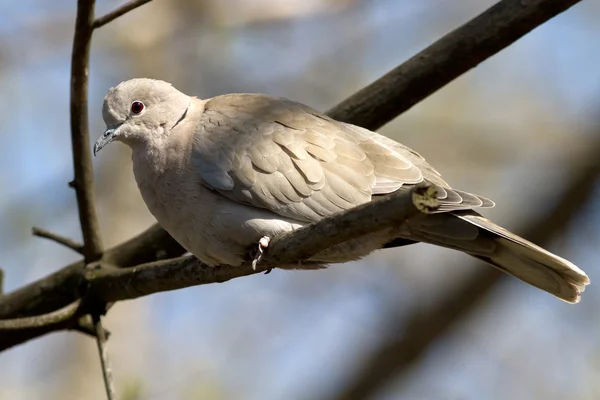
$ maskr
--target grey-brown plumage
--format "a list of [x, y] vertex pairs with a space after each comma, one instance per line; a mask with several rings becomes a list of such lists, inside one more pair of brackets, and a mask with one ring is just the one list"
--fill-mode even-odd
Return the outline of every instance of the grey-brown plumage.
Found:
[[209, 265], [225, 264], [238, 265], [244, 261], [250, 246], [264, 236], [274, 236], [335, 213], [399, 190], [407, 190], [424, 180], [437, 186], [441, 206], [438, 214], [416, 217], [399, 226], [343, 244], [315, 256], [312, 260], [323, 263], [342, 262], [357, 259], [398, 239], [424, 242], [458, 250], [479, 258], [524, 281], [569, 302], [577, 302], [589, 280], [585, 273], [569, 262], [513, 234], [479, 215], [474, 209], [495, 206], [490, 199], [451, 188], [418, 153], [388, 138], [360, 127], [336, 121], [307, 106], [285, 99], [256, 94], [233, 94], [202, 100], [183, 94], [165, 82], [146, 79], [133, 79], [111, 89], [105, 98], [103, 114], [108, 130], [96, 143], [95, 152], [112, 140], [121, 140], [131, 147], [135, 176], [144, 200], [161, 225], [190, 252]]

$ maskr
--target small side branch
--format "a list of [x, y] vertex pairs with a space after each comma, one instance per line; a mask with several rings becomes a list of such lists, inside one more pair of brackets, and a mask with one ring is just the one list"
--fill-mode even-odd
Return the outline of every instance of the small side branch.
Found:
[[106, 337], [104, 328], [103, 328], [100, 315], [94, 315], [93, 318], [97, 340], [97, 344], [105, 386], [108, 400], [112, 400], [116, 399], [116, 395], [112, 373], [112, 370], [109, 362], [108, 353], [106, 346], [107, 337]]
[[83, 254], [83, 244], [71, 239], [62, 236], [38, 227], [32, 227], [32, 234], [35, 236], [51, 240], [68, 248], [77, 252], [78, 253]]
[[101, 27], [116, 19], [125, 14], [153, 0], [132, 0], [120, 7], [112, 11], [105, 15], [94, 20], [93, 24], [93, 28], [96, 29]]
[[59, 325], [74, 318], [78, 311], [81, 303], [80, 298], [72, 303], [60, 309], [46, 314], [28, 317], [0, 320], [0, 331], [33, 329], [45, 327], [53, 325]]

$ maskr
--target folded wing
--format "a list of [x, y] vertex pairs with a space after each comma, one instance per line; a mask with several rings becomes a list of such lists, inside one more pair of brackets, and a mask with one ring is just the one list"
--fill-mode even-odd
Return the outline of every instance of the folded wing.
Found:
[[336, 121], [304, 105], [284, 99], [255, 94], [234, 94], [213, 98], [207, 102], [195, 136], [192, 156], [205, 185], [219, 192], [227, 198], [254, 206], [268, 209], [280, 215], [300, 221], [310, 222], [369, 201], [375, 195], [382, 195], [409, 188], [425, 180], [437, 186], [441, 205], [440, 212], [493, 206], [493, 202], [483, 197], [452, 189], [418, 153], [381, 135], [356, 126]]

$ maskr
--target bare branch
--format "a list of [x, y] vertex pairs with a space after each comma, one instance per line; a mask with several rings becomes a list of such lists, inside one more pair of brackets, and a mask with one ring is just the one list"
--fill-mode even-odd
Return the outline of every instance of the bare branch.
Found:
[[60, 244], [73, 250], [79, 253], [79, 254], [83, 254], [83, 245], [76, 241], [59, 235], [41, 228], [37, 227], [32, 227], [32, 234], [35, 236], [48, 239]]
[[81, 304], [81, 300], [78, 299], [72, 303], [58, 310], [46, 314], [21, 318], [0, 320], [0, 331], [32, 329], [61, 324], [73, 318], [77, 313]]
[[[27, 287], [0, 298], [0, 314], [9, 315], [13, 312], [25, 313], [33, 310], [23, 306], [24, 298], [35, 302], [33, 309], [39, 309], [41, 300], [47, 307], [49, 301], [82, 296], [93, 299], [92, 304], [113, 302], [118, 300], [131, 299], [162, 291], [172, 290], [197, 285], [221, 282], [259, 272], [284, 264], [294, 264], [303, 259], [295, 257], [308, 257], [331, 246], [395, 224], [420, 212], [428, 212], [436, 207], [435, 191], [428, 185], [421, 185], [409, 191], [401, 191], [383, 199], [367, 203], [347, 211], [319, 221], [273, 240], [268, 252], [256, 271], [249, 267], [249, 263], [239, 267], [226, 266], [208, 267], [193, 257], [182, 257], [178, 259], [154, 262], [127, 268], [117, 268], [104, 261], [87, 267], [82, 263], [76, 263], [48, 277], [45, 285]], [[4, 337], [0, 328], [0, 350], [22, 343], [14, 336]], [[68, 290], [73, 287], [86, 288], [78, 294]], [[32, 292], [41, 292], [49, 295], [32, 296]], [[94, 310], [82, 310], [82, 314], [90, 313]]]
[[112, 373], [111, 367], [109, 362], [108, 353], [106, 346], [107, 339], [105, 335], [105, 331], [102, 325], [101, 318], [99, 315], [94, 315], [93, 319], [94, 321], [97, 343], [103, 376], [108, 400], [112, 400], [116, 399], [116, 395]]
[[502, 0], [472, 20], [443, 37], [398, 67], [363, 89], [359, 91], [328, 112], [333, 118], [365, 127], [372, 130], [377, 129], [456, 78], [511, 44], [538, 26], [582, 0]]
[[101, 27], [116, 19], [125, 14], [153, 0], [131, 0], [131, 1], [101, 17], [97, 18], [93, 21], [93, 28], [96, 29]]
[[[399, 192], [383, 199], [367, 203], [347, 211], [318, 221], [272, 240], [265, 257], [256, 270], [250, 269], [250, 261], [241, 267], [226, 266], [210, 267], [203, 264], [194, 257], [181, 257], [177, 259], [155, 262], [128, 268], [106, 268], [87, 271], [86, 280], [91, 292], [90, 296], [105, 302], [109, 302], [140, 297], [161, 291], [173, 290], [191, 286], [213, 283], [218, 283], [264, 271], [282, 265], [293, 265], [335, 245], [396, 224], [420, 212], [426, 212], [437, 207], [434, 189], [428, 185], [423, 185], [412, 190]], [[427, 204], [427, 210], [421, 206]]]
[[[9, 293], [0, 296], [0, 318], [13, 318], [46, 313], [60, 308], [73, 301], [80, 296], [79, 288], [82, 284], [86, 269], [84, 261], [79, 261], [65, 267], [41, 279]], [[149, 262], [159, 259], [167, 259], [183, 255], [185, 251], [167, 232], [158, 225], [154, 225], [136, 237], [106, 251], [103, 258], [103, 265], [112, 264], [117, 266], [126, 267]]]
[[[330, 116], [372, 129], [377, 128], [470, 68], [476, 65], [529, 31], [577, 2], [573, 0], [531, 0], [527, 1], [503, 0], [492, 8], [494, 13], [486, 12], [470, 23], [459, 29], [460, 35], [455, 32], [448, 35], [382, 78], [376, 83], [364, 89], [330, 111]], [[90, 275], [82, 261], [70, 265], [40, 280], [0, 297], [0, 318], [10, 318], [39, 314], [60, 308], [82, 296], [82, 289]], [[145, 232], [104, 253], [103, 264], [110, 263], [119, 267], [127, 267], [182, 255], [185, 251], [160, 226], [155, 225]], [[226, 268], [217, 270], [195, 280], [192, 271], [188, 278], [194, 280], [193, 284], [204, 279], [204, 283], [223, 281], [235, 276], [242, 276], [241, 272]], [[23, 335], [12, 339], [10, 345], [0, 337], [1, 349], [30, 339], [37, 335]], [[89, 139], [87, 133], [87, 113], [85, 113], [85, 145], [74, 145], [74, 149], [87, 147], [82, 154], [89, 158]], [[131, 279], [133, 270], [150, 274], [151, 268], [134, 267], [125, 271], [124, 278]], [[156, 275], [174, 273], [175, 271], [155, 265], [158, 271]], [[75, 103], [84, 110], [87, 110], [87, 98]], [[77, 68], [81, 75], [87, 79], [87, 68]], [[116, 269], [110, 269], [108, 275], [111, 279], [118, 275]], [[115, 290], [123, 290], [114, 279]], [[89, 39], [86, 50], [79, 53], [89, 54]], [[151, 293], [150, 289], [142, 288], [144, 292]], [[179, 287], [191, 286], [184, 284], [180, 282]], [[87, 80], [83, 92], [87, 93]], [[82, 221], [89, 221], [80, 214]], [[79, 5], [87, 2], [79, 0]], [[140, 284], [150, 280], [140, 280]], [[198, 269], [200, 275], [205, 273]]]
[[76, 192], [80, 222], [84, 241], [83, 251], [86, 262], [93, 262], [101, 257], [103, 249], [96, 207], [90, 146], [88, 116], [88, 83], [90, 47], [93, 29], [94, 7], [94, 0], [78, 0], [71, 64], [71, 88], [70, 97], [71, 131], [74, 172], [73, 186]]
[[[449, 292], [432, 307], [426, 310], [419, 310], [409, 317], [401, 317], [389, 322], [389, 335], [368, 355], [354, 376], [348, 379], [348, 385], [331, 399], [360, 399], [374, 397], [381, 388], [394, 378], [407, 372], [417, 362], [430, 346], [466, 317], [481, 304], [498, 284], [510, 278], [505, 274], [485, 264], [476, 262], [480, 268], [461, 284]], [[574, 168], [571, 174], [571, 181], [554, 207], [531, 221], [523, 231], [522, 236], [542, 245], [551, 241], [553, 237], [563, 234], [569, 223], [593, 196], [596, 182], [600, 179], [600, 163], [596, 155], [600, 153], [600, 139], [595, 143], [591, 143], [586, 153], [577, 159], [589, 161], [573, 164]], [[600, 129], [596, 136], [600, 137]]]

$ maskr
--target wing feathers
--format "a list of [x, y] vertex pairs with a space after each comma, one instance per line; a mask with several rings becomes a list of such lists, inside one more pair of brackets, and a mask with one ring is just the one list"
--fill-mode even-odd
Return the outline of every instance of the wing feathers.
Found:
[[249, 204], [298, 221], [310, 222], [370, 201], [373, 195], [383, 195], [408, 188], [423, 181], [436, 185], [441, 205], [437, 214], [411, 219], [401, 226], [402, 237], [410, 241], [417, 240], [459, 250], [491, 263], [502, 270], [567, 301], [576, 302], [589, 280], [585, 273], [569, 262], [507, 231], [469, 210], [480, 207], [493, 207], [494, 203], [487, 198], [451, 188], [431, 166], [418, 153], [390, 139], [365, 129], [333, 120], [306, 106], [287, 100], [260, 95], [238, 94], [217, 97], [206, 102], [204, 111], [193, 139], [192, 160], [204, 184], [232, 200]]
[[383, 136], [359, 127], [335, 121], [306, 106], [287, 100], [262, 95], [236, 94], [217, 97], [207, 101], [193, 141], [192, 159], [205, 185], [217, 190], [226, 197], [270, 210], [281, 215], [303, 221], [313, 221], [321, 217], [370, 201], [372, 195], [384, 195], [426, 180], [439, 186], [439, 197], [442, 201], [441, 211], [445, 212], [480, 207], [493, 206], [493, 202], [479, 196], [451, 189], [419, 154]]
[[[302, 160], [292, 158], [292, 161], [309, 184], [318, 184], [323, 182], [323, 171], [319, 162], [313, 158], [309, 158]], [[321, 185], [316, 187], [320, 189]]]

